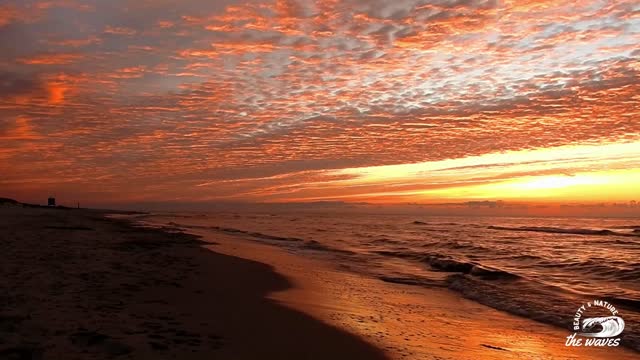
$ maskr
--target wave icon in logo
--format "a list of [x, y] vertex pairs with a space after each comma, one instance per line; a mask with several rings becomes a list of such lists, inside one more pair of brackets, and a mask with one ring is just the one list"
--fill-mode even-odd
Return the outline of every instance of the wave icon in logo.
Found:
[[621, 317], [615, 316], [609, 316], [605, 317], [600, 317], [586, 318], [582, 320], [582, 332], [577, 334], [584, 337], [590, 337], [605, 338], [614, 337], [622, 333], [625, 327], [625, 322]]
[[[622, 339], [618, 336], [625, 330], [625, 321], [619, 316], [619, 313], [615, 306], [605, 301], [597, 299], [586, 303], [579, 307], [574, 316], [572, 326], [574, 333], [566, 337], [565, 346], [605, 347], [616, 347], [620, 345]], [[595, 317], [585, 317], [587, 313]], [[605, 314], [610, 316], [596, 316]]]

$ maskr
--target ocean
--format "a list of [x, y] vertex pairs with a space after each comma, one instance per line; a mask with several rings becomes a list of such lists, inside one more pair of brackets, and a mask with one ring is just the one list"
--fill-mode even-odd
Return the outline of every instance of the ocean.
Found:
[[342, 270], [356, 272], [388, 282], [405, 284], [411, 286], [447, 288], [465, 297], [496, 309], [564, 328], [571, 333], [574, 314], [582, 304], [595, 300], [607, 301], [615, 306], [626, 323], [622, 344], [640, 351], [640, 323], [640, 220], [603, 218], [456, 217], [339, 213], [244, 213], [236, 212], [184, 213], [155, 213], [138, 218], [143, 223], [185, 230], [196, 229], [200, 232], [223, 233], [280, 247], [299, 255], [323, 260]]

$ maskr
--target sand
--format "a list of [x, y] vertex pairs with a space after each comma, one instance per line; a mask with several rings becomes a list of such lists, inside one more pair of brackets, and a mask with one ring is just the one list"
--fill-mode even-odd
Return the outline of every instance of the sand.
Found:
[[359, 338], [337, 327], [325, 323], [268, 297], [270, 293], [291, 288], [291, 283], [268, 265], [211, 251], [195, 236], [134, 227], [123, 221], [106, 219], [97, 211], [24, 208], [12, 206], [0, 208], [0, 359], [328, 359], [384, 359], [383, 353]]
[[290, 279], [294, 287], [267, 295], [272, 299], [356, 335], [383, 350], [390, 359], [448, 359], [452, 360], [513, 359], [584, 359], [605, 360], [640, 359], [640, 354], [624, 347], [616, 348], [587, 348], [565, 347], [565, 341], [570, 331], [505, 313], [464, 298], [457, 293], [444, 288], [425, 288], [385, 282], [359, 274], [323, 261], [286, 252], [280, 248], [233, 236], [201, 230], [193, 230], [205, 240], [215, 240], [216, 245], [207, 246], [217, 252], [270, 264], [276, 271]]
[[180, 233], [175, 229], [150, 229], [132, 226], [124, 220], [106, 219], [102, 212], [83, 210], [27, 209], [16, 207], [0, 208], [0, 359], [350, 359], [638, 359], [639, 354], [623, 348], [592, 349], [564, 347], [568, 331], [500, 312], [466, 299], [445, 289], [428, 289], [388, 283], [351, 272], [314, 259], [288, 253], [282, 249], [233, 236], [203, 231], [192, 235]]

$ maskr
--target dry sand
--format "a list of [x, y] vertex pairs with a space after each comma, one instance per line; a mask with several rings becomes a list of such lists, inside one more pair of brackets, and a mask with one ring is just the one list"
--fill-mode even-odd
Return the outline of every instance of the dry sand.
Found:
[[302, 312], [286, 307], [266, 296], [270, 293], [291, 288], [290, 282], [267, 265], [210, 251], [194, 236], [132, 227], [124, 221], [107, 220], [97, 211], [2, 207], [0, 214], [0, 359], [333, 359], [384, 359], [382, 353], [362, 340], [337, 327], [325, 324]]

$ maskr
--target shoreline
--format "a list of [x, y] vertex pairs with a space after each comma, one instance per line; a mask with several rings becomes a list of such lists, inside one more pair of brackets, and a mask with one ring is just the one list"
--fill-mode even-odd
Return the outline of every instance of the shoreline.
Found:
[[9, 283], [0, 296], [0, 358], [35, 359], [61, 358], [70, 359], [156, 359], [161, 358], [198, 359], [272, 359], [293, 358], [316, 359], [434, 359], [636, 359], [637, 353], [625, 348], [568, 348], [563, 345], [568, 331], [496, 310], [467, 299], [450, 290], [425, 288], [387, 282], [337, 268], [320, 260], [289, 253], [283, 249], [235, 236], [196, 230], [187, 232], [171, 226], [143, 227], [133, 219], [112, 217], [118, 211], [0, 207], [0, 270]]
[[347, 330], [386, 350], [392, 359], [430, 359], [434, 358], [447, 359], [473, 358], [478, 359], [577, 359], [581, 358], [600, 359], [637, 359], [638, 353], [627, 347], [603, 348], [565, 347], [565, 341], [570, 332], [562, 328], [498, 310], [464, 297], [460, 293], [444, 288], [427, 288], [389, 282], [337, 267], [322, 260], [291, 253], [282, 248], [235, 235], [201, 229], [187, 229], [205, 239], [215, 239], [216, 244], [207, 247], [215, 251], [268, 264], [295, 284], [293, 288], [271, 294], [272, 298], [288, 306], [299, 310], [330, 324]]
[[108, 219], [105, 211], [44, 209], [4, 207], [0, 209], [0, 270], [6, 282], [0, 297], [2, 308], [0, 315], [0, 358], [131, 359], [177, 358], [182, 359], [272, 359], [293, 358], [316, 359], [338, 358], [385, 359], [383, 352], [354, 335], [273, 300], [267, 294], [292, 289], [292, 283], [268, 265], [208, 250], [211, 244], [185, 233], [139, 227], [125, 220]]

